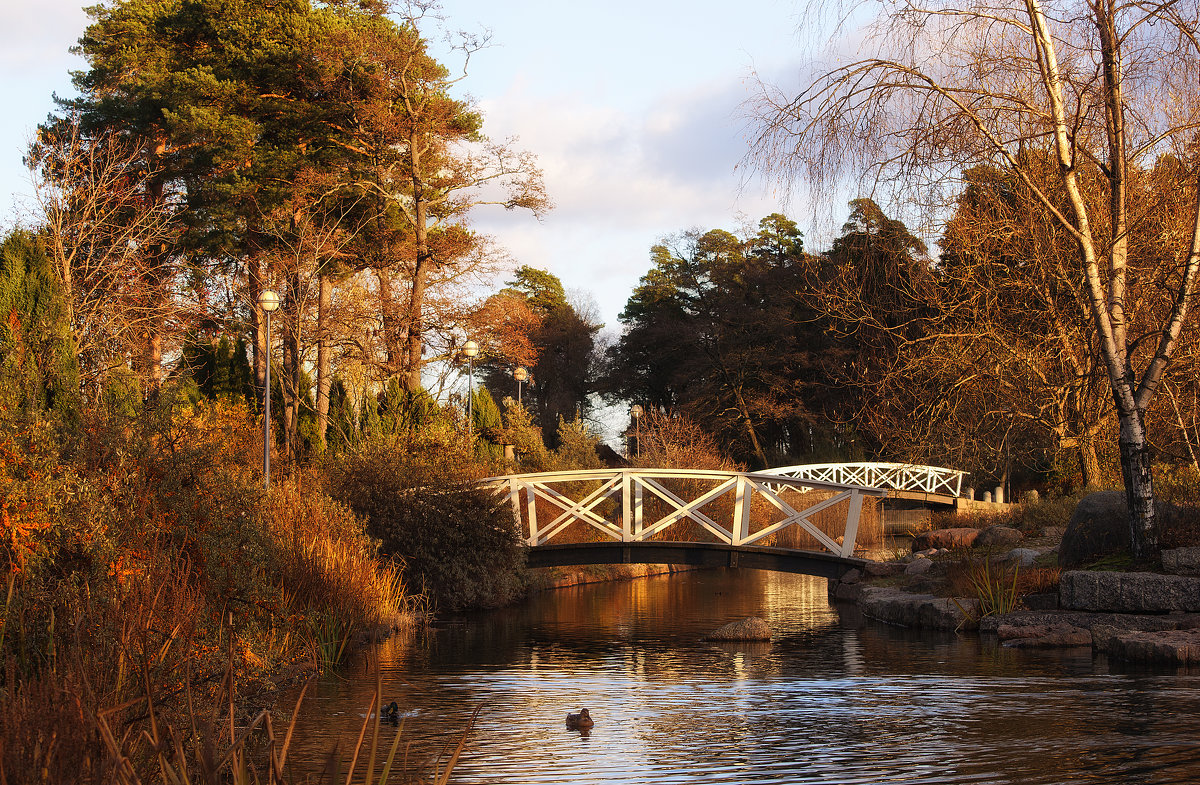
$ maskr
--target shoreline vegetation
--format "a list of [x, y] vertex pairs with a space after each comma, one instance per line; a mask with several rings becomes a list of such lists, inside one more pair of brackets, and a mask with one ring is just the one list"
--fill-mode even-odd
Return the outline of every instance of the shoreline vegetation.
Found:
[[[294, 463], [281, 460], [270, 489], [263, 488], [261, 424], [243, 402], [204, 398], [185, 376], [166, 384], [150, 404], [133, 391], [112, 390], [97, 403], [67, 409], [22, 407], [0, 398], [0, 489], [5, 537], [0, 549], [6, 575], [0, 631], [0, 783], [32, 782], [289, 782], [283, 766], [288, 740], [272, 710], [282, 690], [334, 668], [362, 646], [392, 634], [413, 635], [437, 613], [498, 607], [553, 586], [674, 571], [639, 565], [564, 571], [528, 571], [510, 508], [476, 485], [478, 479], [511, 470], [462, 427], [454, 406], [425, 406], [419, 419], [409, 410], [350, 445]], [[558, 448], [546, 450], [524, 411], [510, 406], [505, 425], [528, 445], [519, 470], [599, 467], [595, 439], [581, 423], [561, 423]], [[331, 764], [340, 769], [382, 762], [388, 752], [366, 746]], [[647, 461], [698, 460], [693, 444], [680, 452], [647, 450]], [[405, 781], [439, 781], [453, 761], [446, 761]], [[436, 751], [414, 751], [412, 759], [434, 760]]]

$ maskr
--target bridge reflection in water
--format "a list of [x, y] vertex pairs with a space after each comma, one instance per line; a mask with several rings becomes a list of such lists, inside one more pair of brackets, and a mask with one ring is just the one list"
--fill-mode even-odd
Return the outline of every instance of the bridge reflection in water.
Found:
[[[864, 562], [854, 555], [859, 538], [864, 499], [881, 499], [889, 493], [886, 489], [773, 473], [752, 473], [705, 470], [621, 468], [510, 475], [482, 481], [499, 496], [507, 495], [529, 548], [530, 566], [631, 562], [750, 567], [835, 577]], [[878, 520], [875, 509], [869, 517]]]

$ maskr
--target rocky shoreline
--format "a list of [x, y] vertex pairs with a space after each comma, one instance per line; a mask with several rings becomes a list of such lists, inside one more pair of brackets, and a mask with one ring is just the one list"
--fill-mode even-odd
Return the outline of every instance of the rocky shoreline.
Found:
[[[937, 591], [946, 587], [930, 576], [939, 557], [943, 565], [954, 558], [954, 551], [913, 556], [905, 560], [869, 563], [863, 571], [854, 570], [829, 584], [830, 599], [856, 603], [865, 617], [900, 626], [944, 630], [970, 631], [985, 636], [995, 636], [1002, 646], [1021, 648], [1090, 648], [1094, 653], [1129, 662], [1200, 666], [1200, 548], [1184, 548], [1162, 552], [1162, 572], [1136, 572], [1073, 570], [1061, 573], [1057, 592], [1025, 596], [1020, 610], [982, 616], [978, 598], [945, 596]], [[1044, 548], [1013, 549], [999, 556], [1004, 561], [1019, 563], [1029, 558], [1025, 551], [1041, 554], [1054, 551]]]

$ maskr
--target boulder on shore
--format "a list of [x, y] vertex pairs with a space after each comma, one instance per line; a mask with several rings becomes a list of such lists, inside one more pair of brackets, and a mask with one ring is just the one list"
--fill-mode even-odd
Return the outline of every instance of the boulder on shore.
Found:
[[771, 641], [772, 632], [769, 626], [763, 619], [755, 617], [747, 617], [739, 621], [731, 622], [717, 629], [703, 639], [707, 641]]
[[[1103, 491], [1086, 495], [1078, 502], [1061, 540], [1058, 557], [1059, 564], [1066, 568], [1083, 566], [1107, 555], [1130, 551], [1131, 531], [1125, 491]], [[1160, 525], [1164, 525], [1179, 515], [1179, 508], [1172, 504], [1160, 501], [1156, 504], [1155, 513]]]
[[1126, 497], [1124, 491], [1102, 491], [1086, 495], [1077, 504], [1062, 538], [1058, 556], [1059, 564], [1065, 568], [1079, 567], [1106, 555], [1128, 550], [1131, 538]]
[[999, 525], [995, 525], [982, 530], [973, 543], [974, 547], [1007, 547], [1014, 546], [1024, 538], [1023, 534], [1015, 528]]
[[914, 538], [912, 549], [914, 553], [932, 548], [945, 548], [954, 549], [971, 547], [981, 532], [976, 528], [958, 527], [960, 528], [939, 529], [921, 533]]

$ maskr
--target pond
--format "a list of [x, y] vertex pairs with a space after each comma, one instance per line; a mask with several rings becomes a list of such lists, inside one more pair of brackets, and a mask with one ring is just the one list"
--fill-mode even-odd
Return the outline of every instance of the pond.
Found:
[[[418, 640], [383, 643], [339, 675], [322, 678], [298, 718], [292, 760], [314, 772], [334, 746], [348, 761], [378, 678], [385, 698], [399, 704], [403, 726], [384, 725], [380, 745], [385, 749], [400, 732], [406, 772], [431, 771], [430, 756], [457, 744], [477, 708], [451, 783], [971, 783], [1200, 783], [1200, 671], [1135, 668], [1093, 657], [1089, 649], [1041, 652], [1007, 649], [975, 636], [899, 629], [863, 619], [852, 605], [829, 603], [823, 578], [747, 570], [711, 570], [556, 590], [537, 595], [519, 607], [451, 620]], [[768, 620], [776, 636], [767, 644], [710, 644], [700, 638], [723, 623], [756, 615]], [[588, 707], [596, 724], [589, 733], [565, 728], [565, 714]]]

